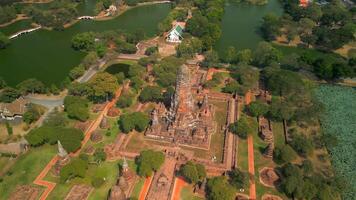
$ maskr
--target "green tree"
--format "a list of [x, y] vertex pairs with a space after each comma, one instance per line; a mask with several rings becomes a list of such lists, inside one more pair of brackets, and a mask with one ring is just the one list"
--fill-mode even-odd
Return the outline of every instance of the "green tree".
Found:
[[10, 126], [9, 122], [7, 122], [5, 123], [7, 131], [7, 132], [9, 136], [13, 135], [13, 129], [11, 125]]
[[252, 51], [249, 49], [243, 49], [245, 50], [241, 50], [237, 52], [236, 57], [238, 63], [242, 63], [247, 64], [251, 63], [252, 59]]
[[157, 102], [162, 101], [163, 95], [162, 97], [161, 88], [157, 86], [148, 86], [144, 88], [143, 89], [139, 96], [139, 100], [142, 102], [150, 102], [148, 101]]
[[259, 77], [259, 71], [255, 69], [251, 66], [242, 64], [243, 65], [239, 65], [236, 67], [232, 67], [233, 73], [231, 73], [231, 75], [234, 79], [238, 81], [238, 82], [242, 87], [240, 88], [242, 95], [246, 95], [244, 94], [249, 90], [250, 90], [254, 89], [258, 87]]
[[80, 33], [76, 35], [72, 38], [72, 47], [77, 50], [82, 50], [87, 51], [94, 50], [95, 44], [95, 33], [91, 32], [83, 32], [85, 33]]
[[64, 100], [64, 104], [65, 110], [70, 118], [73, 118], [82, 121], [86, 121], [89, 117], [89, 104], [88, 100], [80, 97], [74, 96], [66, 96]]
[[71, 80], [74, 80], [82, 76], [85, 72], [85, 68], [81, 65], [78, 66], [74, 68], [69, 72], [69, 76]]
[[67, 181], [76, 177], [84, 178], [85, 176], [86, 171], [88, 167], [88, 163], [85, 161], [78, 158], [74, 158], [71, 162], [63, 167], [62, 168], [60, 172], [60, 181], [61, 183], [65, 183]]
[[9, 87], [5, 87], [0, 93], [0, 102], [10, 103], [21, 96], [21, 93], [17, 90], [13, 88]]
[[250, 120], [246, 117], [245, 116], [241, 116], [239, 120], [237, 122], [230, 124], [229, 129], [231, 132], [239, 136], [240, 138], [245, 139], [247, 138], [247, 135], [251, 134], [257, 126], [255, 121], [254, 120]]
[[118, 121], [120, 129], [125, 133], [127, 133], [133, 130], [134, 129], [137, 131], [141, 132], [145, 130], [149, 123], [149, 118], [145, 113], [139, 112], [133, 112], [135, 113], [130, 113], [121, 115], [119, 121]]
[[117, 80], [116, 80], [115, 76], [112, 75], [106, 72], [102, 72], [95, 75], [88, 83], [88, 86], [91, 88], [91, 92], [88, 97], [94, 101], [101, 101], [108, 100], [114, 97], [115, 92], [118, 88]]
[[227, 48], [229, 49], [226, 49], [224, 57], [224, 61], [228, 63], [236, 63], [237, 61], [237, 52], [235, 48], [236, 47], [231, 46], [229, 47]]
[[43, 113], [38, 106], [33, 105], [35, 104], [31, 104], [27, 106], [27, 110], [24, 114], [23, 117], [23, 121], [28, 124], [30, 124], [38, 120]]
[[208, 192], [208, 194], [207, 195], [209, 200], [231, 200], [235, 199], [235, 190], [228, 182], [226, 178], [226, 177], [221, 176], [219, 177], [214, 177], [209, 180], [207, 184]]
[[127, 93], [122, 94], [116, 104], [117, 107], [122, 108], [126, 108], [131, 106], [133, 102], [134, 96], [129, 92], [125, 92]]
[[180, 174], [187, 180], [191, 183], [196, 183], [206, 177], [206, 171], [204, 166], [200, 164], [194, 164], [193, 162], [189, 161], [184, 165], [182, 166], [180, 170]]
[[274, 150], [273, 155], [274, 160], [278, 163], [285, 163], [293, 161], [297, 158], [297, 155], [295, 151], [288, 145], [285, 145], [281, 147], [277, 146]]
[[265, 67], [270, 65], [274, 62], [278, 62], [280, 60], [281, 56], [281, 52], [272, 46], [270, 43], [266, 42], [260, 42], [257, 47], [253, 54], [253, 61], [257, 66], [261, 67]]
[[105, 161], [107, 157], [107, 156], [103, 148], [98, 148], [97, 150], [96, 148], [94, 155], [94, 159], [97, 164], [101, 164], [101, 162]]
[[45, 92], [45, 88], [44, 84], [40, 81], [37, 80], [33, 78], [29, 79], [28, 79], [24, 81], [23, 81], [17, 85], [18, 90], [22, 93], [24, 94], [33, 93], [43, 93]]
[[244, 189], [248, 187], [249, 183], [249, 174], [246, 172], [241, 171], [241, 170], [237, 168], [233, 170], [229, 172], [230, 181], [229, 179], [230, 184], [236, 188], [237, 189]]
[[6, 35], [1, 32], [0, 33], [0, 49], [4, 49], [10, 44], [10, 40], [9, 39]]
[[314, 147], [313, 146], [312, 141], [306, 137], [307, 136], [300, 134], [296, 134], [298, 135], [294, 135], [290, 144], [296, 152], [302, 156], [306, 156], [304, 157], [311, 155], [313, 152]]
[[99, 58], [96, 52], [94, 51], [92, 51], [88, 53], [84, 58], [81, 63], [84, 67], [85, 69], [89, 69], [89, 67], [95, 64], [99, 59]]
[[263, 17], [263, 20], [261, 28], [262, 33], [265, 39], [266, 39], [270, 41], [274, 40], [276, 37], [280, 35], [280, 29], [281, 25], [279, 17], [276, 14], [270, 13]]
[[5, 80], [1, 77], [0, 78], [0, 90], [6, 87], [7, 85]]
[[138, 166], [138, 174], [141, 176], [151, 176], [153, 171], [157, 171], [161, 166], [164, 162], [165, 158], [163, 153], [159, 151], [147, 150], [143, 151], [141, 151], [139, 156], [136, 160], [136, 162]]
[[208, 50], [210, 51], [206, 51], [204, 54], [205, 57], [202, 63], [201, 64], [202, 67], [208, 67], [206, 68], [214, 67], [218, 67], [219, 60], [219, 56], [217, 52], [213, 50]]
[[256, 101], [255, 101], [250, 104], [249, 104], [247, 108], [249, 112], [252, 116], [257, 117], [265, 115], [268, 111], [268, 105], [263, 102], [259, 100], [258, 100]]

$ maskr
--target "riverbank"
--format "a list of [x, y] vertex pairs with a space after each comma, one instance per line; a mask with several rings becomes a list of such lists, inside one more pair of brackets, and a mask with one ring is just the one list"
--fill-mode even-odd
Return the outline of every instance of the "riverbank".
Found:
[[0, 24], [0, 28], [3, 27], [5, 27], [10, 25], [14, 23], [25, 19], [29, 19], [29, 17], [28, 17], [24, 14], [18, 14], [17, 17], [9, 22], [2, 24]]

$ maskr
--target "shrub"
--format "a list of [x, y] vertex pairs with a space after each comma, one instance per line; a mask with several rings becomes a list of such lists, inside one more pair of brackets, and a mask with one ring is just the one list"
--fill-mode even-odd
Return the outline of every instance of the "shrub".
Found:
[[158, 47], [156, 46], [151, 46], [153, 47], [148, 47], [145, 52], [145, 55], [149, 56], [157, 52], [158, 52]]
[[12, 127], [9, 123], [9, 122], [4, 123], [6, 124], [6, 126], [7, 132], [9, 136], [13, 135], [13, 128]]
[[314, 147], [313, 146], [312, 141], [305, 136], [301, 134], [293, 136], [292, 140], [290, 143], [290, 144], [297, 153], [304, 157], [312, 154], [313, 152]]
[[88, 164], [87, 162], [78, 158], [74, 158], [71, 162], [63, 167], [60, 172], [60, 182], [63, 183], [73, 178], [78, 177], [83, 178], [85, 175]]
[[102, 186], [104, 183], [105, 182], [103, 178], [95, 177], [94, 177], [91, 182], [91, 183], [94, 188], [98, 188]]

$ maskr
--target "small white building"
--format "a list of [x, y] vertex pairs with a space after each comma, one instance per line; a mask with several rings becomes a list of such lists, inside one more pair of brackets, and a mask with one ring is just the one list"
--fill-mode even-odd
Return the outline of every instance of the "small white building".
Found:
[[183, 27], [181, 25], [177, 24], [178, 25], [175, 25], [173, 29], [170, 30], [167, 36], [166, 40], [167, 42], [176, 43], [180, 43], [183, 38], [182, 36], [183, 32]]

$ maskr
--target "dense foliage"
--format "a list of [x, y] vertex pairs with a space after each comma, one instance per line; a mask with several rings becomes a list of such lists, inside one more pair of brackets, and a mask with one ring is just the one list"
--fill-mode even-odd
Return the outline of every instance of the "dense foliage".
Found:
[[17, 12], [14, 6], [0, 6], [0, 24], [2, 24], [10, 21], [16, 18], [17, 14]]
[[135, 129], [136, 131], [141, 132], [145, 130], [149, 123], [149, 118], [147, 115], [147, 114], [140, 112], [133, 112], [135, 113], [122, 114], [120, 117], [119, 121], [118, 121], [120, 129], [125, 133], [127, 133]]
[[88, 162], [79, 158], [74, 158], [71, 162], [63, 167], [60, 172], [60, 181], [61, 183], [65, 183], [67, 181], [76, 177], [84, 178], [85, 176], [86, 171], [88, 167]]
[[67, 0], [57, 0], [59, 1], [55, 1], [50, 5], [49, 9], [41, 9], [37, 7], [33, 6], [26, 7], [24, 11], [27, 15], [32, 17], [33, 21], [44, 26], [48, 27], [52, 27], [55, 29], [59, 30], [63, 30], [65, 24], [69, 23], [73, 20], [78, 16], [78, 12], [76, 8], [76, 4], [71, 1]]
[[200, 164], [196, 164], [190, 161], [187, 162], [187, 163], [180, 168], [180, 173], [185, 179], [191, 183], [197, 183], [198, 181], [202, 181], [206, 176], [206, 173], [205, 166]]
[[226, 177], [222, 176], [218, 176], [220, 177], [214, 177], [210, 179], [209, 180], [207, 185], [208, 197], [209, 200], [231, 200], [235, 199], [235, 194], [236, 192], [233, 186], [230, 185]]
[[67, 152], [74, 152], [78, 149], [80, 148], [82, 139], [83, 139], [83, 135], [82, 131], [79, 130], [74, 128], [68, 128], [45, 125], [38, 128], [36, 128], [30, 131], [25, 137], [28, 142], [33, 146], [38, 146], [42, 145], [46, 143], [52, 144], [57, 144], [58, 139], [59, 140]]
[[0, 33], [0, 49], [4, 49], [10, 44], [10, 40], [9, 39], [6, 35], [1, 32]]
[[165, 159], [163, 152], [150, 150], [144, 150], [146, 151], [142, 151], [138, 157], [137, 156], [136, 162], [138, 166], [138, 174], [141, 176], [151, 176], [153, 171], [157, 171], [163, 163]]
[[65, 110], [70, 118], [73, 118], [78, 120], [83, 121], [87, 120], [89, 117], [89, 103], [87, 99], [81, 97], [75, 96], [66, 96], [64, 100], [64, 104]]

